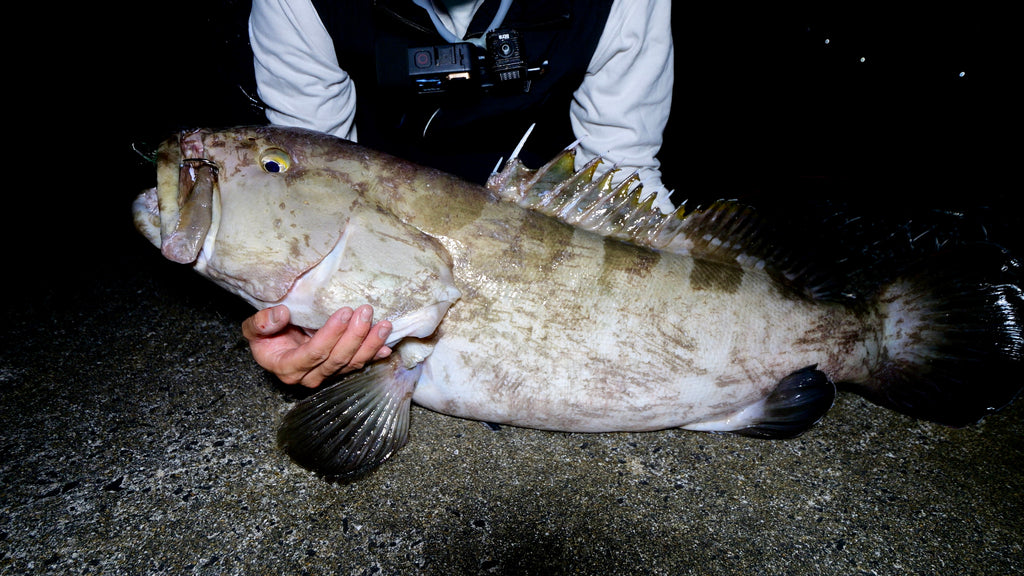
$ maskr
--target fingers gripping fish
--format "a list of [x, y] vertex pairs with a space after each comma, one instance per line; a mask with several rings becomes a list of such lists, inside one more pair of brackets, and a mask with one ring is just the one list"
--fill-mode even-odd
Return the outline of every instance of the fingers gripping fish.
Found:
[[749, 209], [726, 201], [692, 213], [660, 214], [632, 181], [616, 187], [589, 167], [573, 173], [571, 150], [535, 172], [513, 160], [484, 187], [322, 134], [277, 126], [186, 133], [163, 144], [158, 157], [157, 186], [139, 196], [134, 207], [136, 226], [170, 259], [185, 264], [257, 307], [288, 304], [294, 324], [316, 329], [338, 308], [368, 302], [395, 326], [388, 343], [397, 352], [299, 402], [285, 417], [278, 439], [296, 462], [327, 477], [352, 477], [381, 464], [407, 441], [410, 403], [453, 416], [541, 429], [586, 432], [655, 430], [676, 427], [777, 439], [799, 435], [819, 420], [832, 405], [838, 382], [882, 405], [918, 417], [956, 426], [969, 424], [1012, 401], [1022, 384], [1003, 375], [1018, 371], [1024, 356], [1024, 304], [1017, 261], [998, 248], [985, 245], [931, 264], [921, 273], [882, 287], [869, 300], [843, 297], [842, 281], [820, 273], [766, 238], [759, 218]]

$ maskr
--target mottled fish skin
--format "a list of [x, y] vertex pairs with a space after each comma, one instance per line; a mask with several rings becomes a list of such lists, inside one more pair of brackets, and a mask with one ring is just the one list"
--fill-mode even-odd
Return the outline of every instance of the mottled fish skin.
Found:
[[[413, 385], [412, 401], [441, 413], [490, 422], [561, 431], [639, 431], [676, 427], [737, 432], [762, 437], [790, 437], [812, 425], [831, 406], [835, 382], [859, 382], [870, 399], [914, 415], [960, 426], [1010, 402], [1021, 385], [1001, 381], [980, 392], [968, 383], [984, 368], [997, 372], [1021, 365], [1024, 347], [1019, 319], [1024, 313], [1016, 260], [991, 249], [982, 281], [939, 278], [938, 291], [949, 291], [951, 305], [925, 291], [931, 280], [893, 284], [878, 300], [853, 306], [824, 297], [830, 292], [799, 264], [761, 240], [745, 209], [726, 204], [688, 215], [652, 213], [650, 202], [626, 189], [588, 187], [593, 169], [568, 174], [565, 156], [553, 162], [554, 169], [523, 173], [514, 163], [485, 188], [327, 135], [296, 129], [255, 127], [187, 134], [162, 148], [157, 187], [136, 200], [136, 223], [156, 246], [166, 246], [168, 234], [182, 230], [204, 234], [194, 269], [258, 307], [287, 303], [297, 324], [316, 329], [337, 308], [369, 302], [397, 327], [389, 343], [398, 349], [393, 368], [375, 370], [375, 377], [394, 373], [402, 384], [381, 397], [405, 398]], [[181, 203], [196, 195], [178, 189], [180, 168], [191, 164], [215, 168], [216, 179], [208, 231]], [[293, 442], [312, 446], [303, 457], [316, 469], [326, 451], [314, 438], [337, 433], [313, 403], [301, 405], [302, 420], [286, 425]], [[397, 427], [384, 414], [377, 452], [389, 454], [405, 441], [405, 423]], [[344, 462], [364, 460], [361, 452], [324, 465], [326, 472], [348, 474]], [[970, 352], [968, 369], [960, 369], [951, 350], [958, 345]], [[923, 366], [927, 377], [919, 387], [911, 374]]]
[[[352, 215], [363, 205], [378, 207], [363, 214], [387, 213], [444, 247], [439, 261], [449, 261], [458, 299], [445, 316], [413, 397], [417, 403], [449, 415], [554, 430], [648, 430], [718, 420], [766, 396], [785, 375], [812, 364], [834, 379], [860, 378], [878, 348], [877, 317], [858, 315], [842, 306], [807, 300], [779, 285], [765, 271], [643, 248], [583, 230], [498, 198], [495, 194], [445, 174], [320, 135], [254, 129], [246, 136], [215, 134], [206, 136], [205, 157], [223, 164], [220, 188], [222, 208], [244, 174], [246, 211], [236, 213], [229, 238], [224, 223], [204, 273], [228, 281], [259, 266], [242, 256], [275, 244], [296, 258], [281, 280], [262, 280], [274, 287], [266, 303], [281, 301], [281, 287], [313, 266], [332, 248], [330, 233], [310, 240], [309, 234], [365, 217]], [[255, 159], [259, 149], [293, 150], [293, 165], [285, 175], [262, 173]], [[405, 300], [423, 291], [401, 288], [401, 299], [372, 298], [381, 318], [398, 318]], [[396, 257], [381, 249], [377, 268], [353, 282], [360, 285], [390, 274]], [[353, 289], [322, 306], [321, 317], [342, 305], [355, 305], [369, 298]], [[282, 227], [304, 229], [301, 243], [321, 245], [304, 261], [293, 247], [299, 236], [283, 237]], [[275, 189], [268, 181], [302, 181], [302, 188]], [[240, 290], [252, 295], [251, 276]], [[255, 258], [283, 261], [273, 252]]]
[[507, 203], [487, 203], [478, 218], [456, 227], [447, 227], [445, 213], [420, 206], [411, 210], [418, 228], [430, 231], [449, 250], [462, 299], [449, 310], [413, 400], [440, 413], [543, 429], [583, 431], [649, 430], [717, 420], [766, 396], [785, 375], [812, 363], [837, 380], [864, 378], [865, 366], [878, 351], [877, 317], [861, 316], [839, 305], [809, 301], [774, 282], [767, 272], [639, 248], [566, 225]]

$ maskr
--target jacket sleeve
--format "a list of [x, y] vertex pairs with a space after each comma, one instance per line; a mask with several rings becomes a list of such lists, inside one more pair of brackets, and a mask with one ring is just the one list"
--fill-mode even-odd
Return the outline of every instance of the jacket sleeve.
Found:
[[596, 156], [604, 156], [607, 162], [620, 168], [619, 177], [623, 178], [638, 170], [645, 193], [658, 193], [656, 205], [664, 211], [673, 210], [669, 192], [661, 181], [660, 164], [656, 156], [661, 147], [671, 106], [674, 77], [674, 53], [671, 30], [671, 0], [655, 0], [631, 2], [616, 0], [613, 4], [608, 20], [583, 82], [575, 94], [570, 109], [570, 119], [575, 133], [580, 142], [580, 152], [577, 156], [577, 169]]
[[271, 124], [310, 128], [352, 140], [356, 139], [355, 119], [356, 89], [350, 77], [338, 64], [332, 40], [310, 0], [253, 0], [249, 21], [249, 33], [254, 59], [254, 67], [259, 97], [266, 106], [266, 116]]

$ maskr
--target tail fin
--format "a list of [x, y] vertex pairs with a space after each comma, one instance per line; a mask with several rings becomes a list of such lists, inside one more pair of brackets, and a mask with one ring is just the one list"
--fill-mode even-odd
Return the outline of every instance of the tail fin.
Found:
[[882, 361], [858, 392], [874, 402], [912, 416], [952, 426], [966, 426], [1009, 404], [1020, 391], [1024, 382], [1021, 370], [1024, 366], [1024, 296], [1021, 289], [1021, 265], [1005, 251], [991, 244], [962, 245], [954, 254], [939, 254], [914, 274], [897, 280], [883, 289], [879, 300], [884, 326]]

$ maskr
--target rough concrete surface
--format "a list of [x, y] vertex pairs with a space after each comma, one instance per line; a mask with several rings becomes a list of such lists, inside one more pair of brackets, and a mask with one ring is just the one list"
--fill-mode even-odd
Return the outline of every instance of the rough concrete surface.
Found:
[[7, 315], [0, 355], [0, 545], [0, 574], [949, 574], [1012, 574], [1024, 572], [1024, 477], [1024, 402], [966, 429], [951, 429], [897, 415], [846, 394], [821, 423], [798, 440], [772, 441], [679, 431], [631, 434], [563, 434], [504, 427], [497, 431], [414, 407], [411, 443], [375, 473], [352, 484], [328, 484], [294, 465], [274, 446], [274, 428], [293, 397], [252, 362], [237, 326], [248, 311], [187, 270], [163, 260], [140, 239], [119, 268], [69, 294], [45, 289]]

